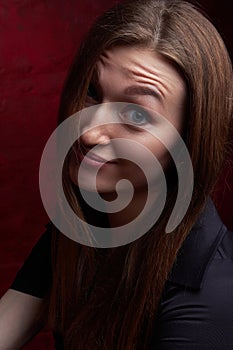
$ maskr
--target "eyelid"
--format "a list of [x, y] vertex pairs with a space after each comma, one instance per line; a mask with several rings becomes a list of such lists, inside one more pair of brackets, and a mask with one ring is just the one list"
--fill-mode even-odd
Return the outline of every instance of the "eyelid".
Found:
[[132, 85], [134, 86], [130, 86], [125, 90], [125, 94], [127, 95], [131, 95], [148, 96], [152, 96], [162, 102], [163, 97], [159, 89], [156, 87], [151, 88], [147, 86], [141, 85]]
[[[140, 113], [145, 117], [146, 121], [145, 123], [139, 124], [138, 125], [142, 125], [148, 123], [150, 123], [152, 120], [150, 113], [143, 107], [138, 105], [132, 104], [128, 104], [127, 106], [123, 108], [123, 109], [120, 113], [120, 115], [126, 114], [127, 112], [132, 111], [136, 111]], [[134, 125], [137, 125], [136, 123], [130, 122], [128, 123]]]

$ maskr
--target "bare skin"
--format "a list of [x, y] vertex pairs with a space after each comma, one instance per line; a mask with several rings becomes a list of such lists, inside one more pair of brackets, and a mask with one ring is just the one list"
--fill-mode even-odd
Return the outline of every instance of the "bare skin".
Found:
[[33, 296], [10, 289], [6, 293], [0, 300], [0, 350], [16, 350], [20, 349], [25, 344], [44, 326], [45, 315], [43, 311], [44, 309], [44, 300]]

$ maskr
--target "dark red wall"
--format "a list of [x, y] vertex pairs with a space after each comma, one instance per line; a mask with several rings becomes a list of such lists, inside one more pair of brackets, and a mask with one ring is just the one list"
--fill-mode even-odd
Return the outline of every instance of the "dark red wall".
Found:
[[[1, 119], [0, 138], [1, 146], [0, 150], [1, 218], [0, 272], [0, 295], [8, 287], [15, 273], [30, 250], [32, 246], [44, 228], [47, 218], [40, 199], [38, 184], [38, 172], [40, 156], [46, 141], [55, 127], [60, 94], [63, 81], [72, 58], [81, 38], [97, 14], [115, 2], [111, 0], [88, 0], [84, 1], [76, 0], [14, 0], [4, 1], [0, 0], [0, 105]], [[223, 35], [228, 47], [232, 53], [231, 32], [232, 1], [222, 1], [215, 4], [211, 1], [201, 1], [208, 12]], [[218, 195], [221, 213], [225, 222], [233, 229], [232, 211], [233, 210], [232, 170], [227, 177], [227, 185], [221, 185]], [[42, 334], [26, 348], [32, 350], [51, 349], [51, 338]]]

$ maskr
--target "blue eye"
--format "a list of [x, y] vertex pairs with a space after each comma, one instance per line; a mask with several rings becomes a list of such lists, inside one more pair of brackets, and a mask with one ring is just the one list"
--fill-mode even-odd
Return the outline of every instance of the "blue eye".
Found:
[[147, 123], [150, 121], [150, 117], [149, 115], [144, 109], [134, 105], [129, 105], [120, 113], [121, 115], [128, 123], [138, 125], [142, 125]]

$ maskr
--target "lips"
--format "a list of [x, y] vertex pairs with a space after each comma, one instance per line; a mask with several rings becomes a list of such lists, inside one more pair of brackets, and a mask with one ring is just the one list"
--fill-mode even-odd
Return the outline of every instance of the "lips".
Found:
[[83, 161], [91, 165], [110, 164], [114, 164], [117, 162], [115, 161], [109, 161], [106, 159], [98, 155], [91, 151], [86, 150], [82, 145], [79, 145], [78, 152], [79, 161], [81, 162]]
[[89, 151], [88, 154], [85, 155], [85, 157], [87, 157], [91, 159], [100, 163], [104, 163], [108, 161], [107, 160], [101, 157], [100, 157], [92, 152]]

